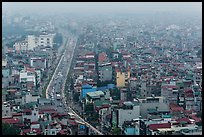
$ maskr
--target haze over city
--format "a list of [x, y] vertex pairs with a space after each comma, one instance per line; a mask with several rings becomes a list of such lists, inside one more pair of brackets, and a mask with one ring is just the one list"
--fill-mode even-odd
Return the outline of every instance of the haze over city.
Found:
[[28, 2], [3, 2], [2, 17], [2, 129], [3, 135], [202, 135], [202, 10], [202, 2], [197, 2], [130, 2], [126, 3], [100, 2], [54, 2]]
[[175, 2], [177, 3], [169, 2], [164, 2], [166, 3], [160, 2], [144, 2], [146, 3], [140, 2], [126, 2], [128, 3], [122, 2], [58, 2], [60, 3], [54, 2], [28, 2], [30, 3], [22, 2], [16, 2], [11, 3], [3, 3], [3, 10], [14, 12], [22, 12], [27, 13], [25, 12], [34, 13], [43, 13], [47, 14], [52, 13], [66, 13], [64, 12], [71, 13], [79, 13], [83, 14], [90, 13], [90, 14], [97, 13], [126, 13], [147, 12], [187, 12], [185, 13], [194, 12], [201, 12], [202, 10], [202, 6], [201, 2], [194, 3], [192, 2]]

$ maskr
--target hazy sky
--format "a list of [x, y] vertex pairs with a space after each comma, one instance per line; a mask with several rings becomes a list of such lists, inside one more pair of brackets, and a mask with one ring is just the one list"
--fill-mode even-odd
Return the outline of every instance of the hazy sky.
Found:
[[201, 15], [202, 7], [202, 3], [200, 2], [3, 2], [3, 13], [6, 9], [6, 11], [14, 12], [18, 11], [25, 12], [36, 12], [41, 13], [46, 12], [46, 13], [50, 12], [51, 13], [56, 12], [60, 12], [85, 13], [126, 13], [131, 12], [129, 13], [140, 12], [149, 12], [160, 11], [164, 11], [195, 12], [200, 12]]

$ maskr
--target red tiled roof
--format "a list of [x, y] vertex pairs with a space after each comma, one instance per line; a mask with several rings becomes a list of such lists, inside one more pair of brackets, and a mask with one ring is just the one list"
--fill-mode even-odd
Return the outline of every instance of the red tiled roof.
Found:
[[68, 123], [72, 125], [77, 125], [77, 122], [73, 120], [68, 120]]
[[18, 91], [16, 90], [18, 89], [10, 89], [6, 91], [9, 92], [13, 92], [13, 93]]
[[106, 56], [107, 56], [105, 52], [103, 52], [99, 54], [98, 59], [99, 62], [103, 62], [107, 60]]
[[30, 129], [23, 129], [23, 133], [25, 134], [30, 132], [32, 130]]
[[67, 130], [65, 129], [61, 130], [58, 132], [62, 135], [66, 135]]
[[24, 109], [23, 112], [32, 112], [32, 110], [30, 109]]
[[198, 117], [194, 114], [190, 115], [190, 117], [194, 120], [196, 121], [194, 122], [200, 122], [201, 120], [202, 119]]
[[184, 113], [187, 114], [192, 114], [193, 110], [184, 110]]
[[11, 124], [16, 124], [20, 122], [18, 118], [2, 118], [2, 122], [8, 123]]
[[33, 87], [34, 85], [33, 81], [32, 83], [28, 83], [26, 84], [28, 88], [29, 87]]
[[171, 123], [162, 123], [158, 124], [150, 124], [149, 127], [150, 130], [156, 130], [162, 128], [171, 128]]
[[35, 121], [30, 124], [39, 124], [39, 122], [37, 121]]
[[172, 112], [180, 112], [184, 111], [184, 108], [172, 103], [171, 104], [170, 102], [169, 107]]
[[12, 116], [22, 116], [24, 114], [20, 113], [13, 113]]
[[69, 115], [67, 114], [59, 114], [60, 117], [67, 116]]
[[186, 93], [193, 93], [193, 90], [190, 88], [188, 88], [183, 91]]
[[25, 125], [21, 123], [16, 125], [19, 127], [24, 127]]
[[179, 123], [184, 121], [185, 122], [191, 123], [189, 122], [192, 122], [188, 119], [190, 118], [180, 118], [176, 120], [178, 123], [179, 121]]
[[37, 134], [41, 133], [41, 129], [39, 128], [32, 128], [32, 132], [33, 131], [35, 130]]
[[174, 88], [178, 88], [178, 86], [174, 85], [163, 85], [162, 88], [169, 88], [173, 89]]
[[26, 68], [26, 71], [33, 72], [35, 72], [35, 69], [33, 68]]

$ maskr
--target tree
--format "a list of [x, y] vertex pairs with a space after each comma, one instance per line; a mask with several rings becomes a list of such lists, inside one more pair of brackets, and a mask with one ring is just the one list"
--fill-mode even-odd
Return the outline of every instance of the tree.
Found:
[[195, 115], [198, 117], [202, 118], [202, 112], [199, 112]]
[[120, 135], [121, 133], [121, 129], [117, 127], [113, 127], [112, 131], [113, 135]]
[[93, 104], [91, 103], [87, 103], [89, 104], [85, 105], [85, 111], [88, 115], [89, 112], [90, 114], [93, 113]]
[[74, 95], [73, 99], [74, 99], [75, 102], [78, 102], [79, 100], [80, 93], [79, 92], [75, 92]]
[[120, 90], [116, 88], [112, 89], [110, 91], [110, 96], [115, 100], [120, 100]]
[[2, 121], [2, 135], [19, 135], [20, 133], [20, 129], [14, 126], [7, 123], [3, 123]]

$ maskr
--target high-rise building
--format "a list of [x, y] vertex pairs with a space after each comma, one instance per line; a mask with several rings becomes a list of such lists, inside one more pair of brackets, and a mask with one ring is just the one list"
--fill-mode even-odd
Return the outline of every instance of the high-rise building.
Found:
[[54, 34], [50, 34], [44, 35], [45, 34], [41, 35], [40, 35], [38, 39], [38, 45], [41, 46], [45, 46], [43, 47], [48, 46], [53, 47], [53, 42]]
[[37, 48], [37, 41], [35, 36], [33, 35], [29, 35], [27, 36], [28, 50], [33, 50], [36, 46]]

